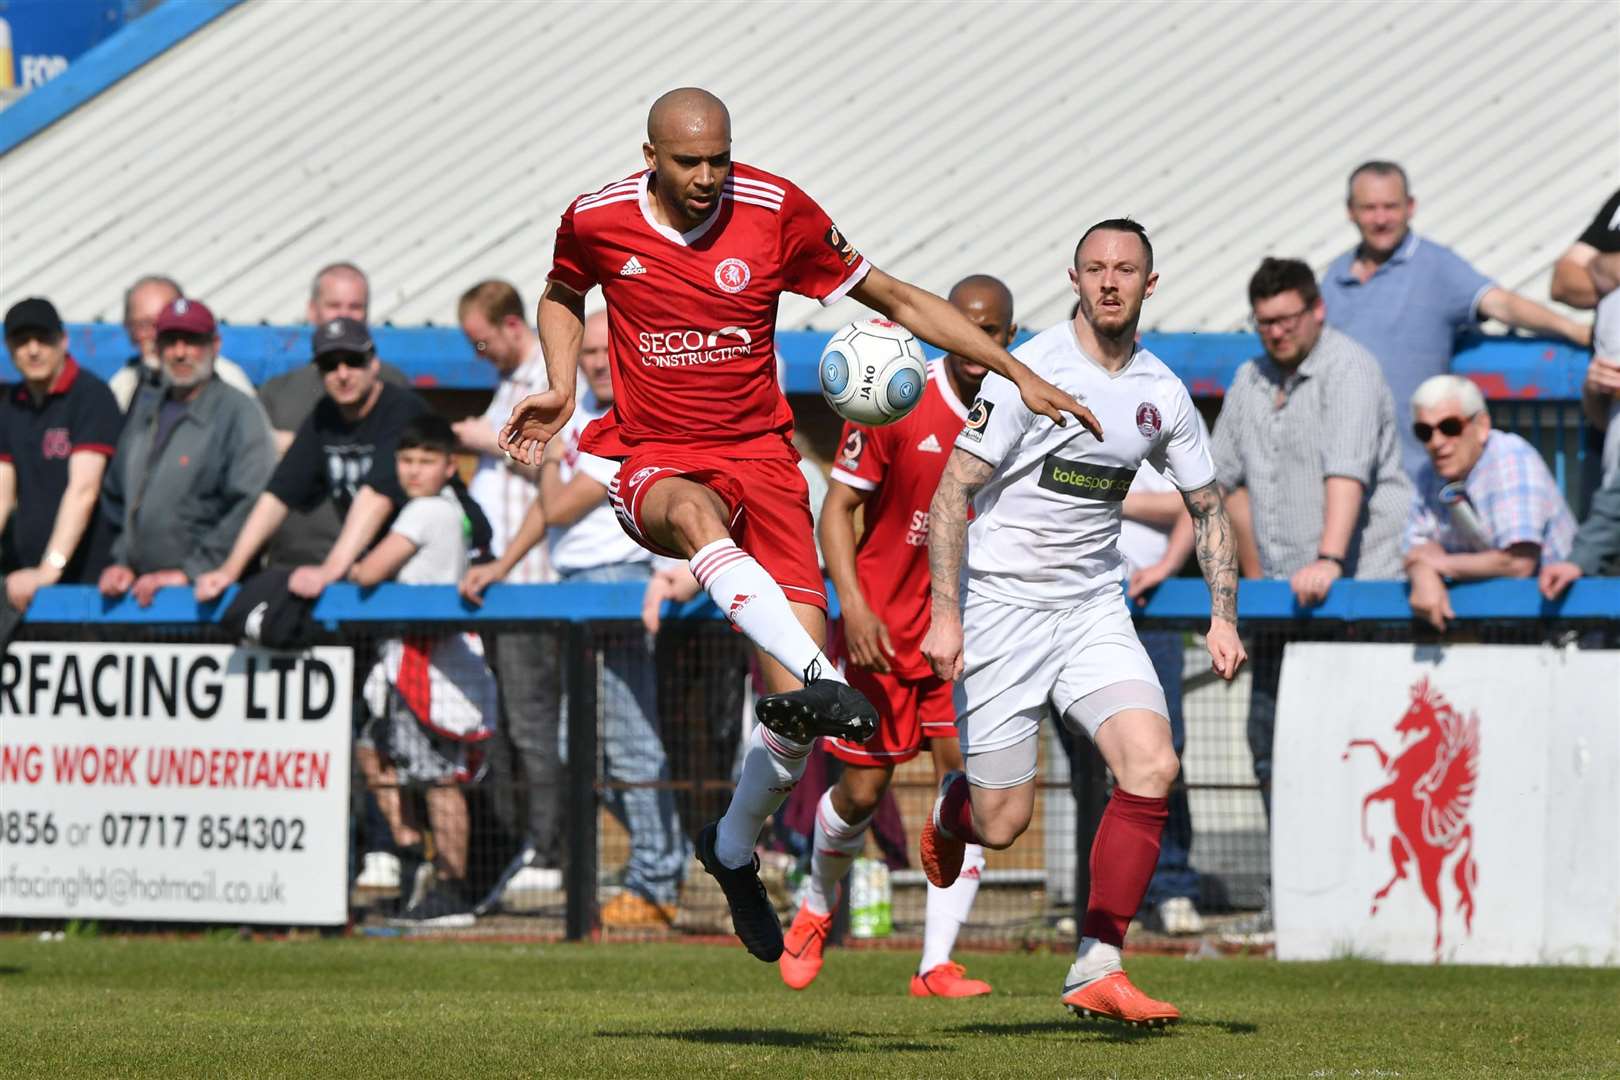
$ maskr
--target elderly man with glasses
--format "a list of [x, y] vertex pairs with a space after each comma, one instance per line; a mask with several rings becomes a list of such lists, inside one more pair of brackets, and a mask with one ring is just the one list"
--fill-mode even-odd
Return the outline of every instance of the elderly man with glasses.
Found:
[[1536, 575], [1539, 565], [1568, 559], [1577, 527], [1572, 514], [1540, 453], [1519, 435], [1493, 430], [1482, 393], [1471, 381], [1456, 375], [1437, 375], [1423, 382], [1412, 396], [1413, 435], [1430, 459], [1420, 472], [1405, 532], [1405, 566], [1411, 582], [1410, 603], [1415, 614], [1442, 632], [1454, 617], [1445, 582]]

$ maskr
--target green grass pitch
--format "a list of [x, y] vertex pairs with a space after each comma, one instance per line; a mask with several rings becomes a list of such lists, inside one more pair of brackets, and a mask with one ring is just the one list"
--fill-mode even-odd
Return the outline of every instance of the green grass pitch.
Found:
[[899, 951], [834, 950], [818, 983], [796, 994], [739, 948], [710, 945], [587, 945], [346, 939], [291, 942], [98, 938], [50, 942], [0, 937], [0, 1075], [9, 1076], [718, 1077], [1345, 1077], [1620, 1076], [1620, 970], [1394, 967], [1354, 961], [1290, 966], [1265, 960], [1135, 958], [1129, 969], [1146, 991], [1179, 1003], [1187, 1018], [1168, 1032], [1143, 1032], [1070, 1017], [1055, 998], [1067, 961], [1063, 955], [966, 954], [969, 970], [996, 985], [994, 996], [966, 1001], [913, 1000], [905, 993], [915, 955]]

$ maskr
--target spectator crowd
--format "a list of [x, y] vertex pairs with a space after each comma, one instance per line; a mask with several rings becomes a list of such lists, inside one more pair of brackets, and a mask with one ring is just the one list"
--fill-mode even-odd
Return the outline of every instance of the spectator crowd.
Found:
[[[340, 261], [314, 275], [308, 305], [309, 361], [257, 386], [223, 354], [216, 313], [166, 275], [141, 276], [124, 293], [123, 324], [134, 353], [105, 383], [69, 356], [65, 324], [48, 298], [22, 299], [4, 314], [4, 344], [21, 380], [0, 390], [0, 572], [9, 627], [45, 586], [76, 582], [148, 606], [162, 587], [190, 587], [203, 602], [260, 573], [283, 595], [310, 600], [335, 581], [453, 584], [474, 604], [494, 582], [635, 581], [647, 589], [647, 628], [656, 631], [660, 600], [692, 594], [684, 566], [659, 561], [621, 532], [607, 496], [616, 466], [578, 450], [583, 425], [613, 406], [605, 314], [586, 321], [578, 410], [535, 469], [506, 459], [495, 440], [514, 403], [548, 386], [539, 340], [517, 288], [492, 279], [466, 289], [455, 317], [478, 357], [493, 366], [498, 386], [483, 414], [442, 420], [377, 351], [368, 324], [370, 285], [360, 268]], [[1400, 165], [1369, 161], [1349, 175], [1346, 207], [1357, 241], [1318, 276], [1299, 259], [1265, 258], [1247, 284], [1259, 352], [1235, 373], [1214, 428], [1213, 456], [1240, 537], [1244, 576], [1286, 580], [1301, 608], [1323, 603], [1337, 579], [1407, 579], [1413, 616], [1443, 633], [1453, 620], [1450, 586], [1483, 578], [1533, 577], [1550, 600], [1580, 577], [1611, 571], [1620, 543], [1620, 190], [1556, 262], [1551, 299], [1596, 313], [1590, 326], [1497, 284], [1448, 247], [1413, 230], [1416, 199]], [[409, 635], [374, 644], [356, 671], [369, 671], [357, 754], [370, 788], [368, 858], [364, 867], [399, 881], [401, 920], [452, 926], [494, 906], [503, 887], [560, 881], [564, 712], [559, 638], [539, 629], [490, 635]], [[615, 637], [601, 649], [598, 694], [609, 807], [630, 837], [622, 893], [602, 911], [604, 924], [640, 927], [673, 924], [692, 845], [669, 789], [650, 634]], [[1486, 319], [1593, 350], [1580, 399], [1583, 416], [1603, 436], [1601, 484], [1579, 524], [1537, 448], [1495, 425], [1479, 387], [1450, 371], [1457, 337]], [[1179, 571], [1193, 545], [1177, 495], [1145, 475], [1124, 501], [1133, 597]], [[517, 847], [494, 892], [480, 897], [468, 883], [469, 810], [462, 790], [489, 772], [503, 780], [494, 810]], [[1256, 647], [1248, 731], [1254, 770], [1269, 808], [1272, 727], [1281, 654]], [[1190, 823], [1171, 839], [1152, 902], [1191, 928]], [[417, 702], [398, 671], [414, 663], [430, 664], [456, 693]], [[1168, 693], [1181, 685], [1178, 639], [1148, 641]], [[464, 481], [457, 457], [476, 461]]]

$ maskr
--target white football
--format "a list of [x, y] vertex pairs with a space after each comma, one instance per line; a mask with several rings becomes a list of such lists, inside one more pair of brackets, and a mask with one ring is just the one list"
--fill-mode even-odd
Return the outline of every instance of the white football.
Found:
[[927, 380], [926, 360], [916, 336], [898, 324], [882, 318], [853, 322], [833, 335], [822, 352], [819, 368], [820, 385], [825, 399], [841, 417], [861, 425], [880, 426], [895, 422], [911, 411], [920, 400]]

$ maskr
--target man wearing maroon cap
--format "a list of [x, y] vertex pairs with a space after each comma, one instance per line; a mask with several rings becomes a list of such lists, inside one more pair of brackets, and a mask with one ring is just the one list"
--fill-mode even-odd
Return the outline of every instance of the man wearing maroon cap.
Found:
[[213, 314], [202, 302], [177, 297], [159, 313], [154, 324], [161, 393], [137, 395], [104, 488], [104, 511], [122, 526], [110, 552], [113, 562], [100, 577], [101, 593], [114, 598], [132, 590], [140, 606], [148, 606], [159, 587], [187, 585], [223, 560], [274, 467], [274, 447], [268, 421], [257, 400], [216, 377], [219, 339]]
[[106, 561], [108, 536], [97, 511], [103, 475], [123, 421], [112, 394], [101, 380], [79, 367], [67, 351], [67, 336], [57, 311], [47, 299], [29, 298], [14, 305], [4, 316], [5, 345], [23, 380], [0, 391], [0, 572], [4, 577], [6, 603], [18, 611], [26, 610], [38, 589], [60, 582], [94, 581]]
[[[185, 295], [183, 289], [173, 278], [160, 274], [147, 274], [137, 279], [124, 293], [123, 325], [130, 342], [136, 351], [107, 381], [121, 409], [128, 414], [138, 394], [162, 395], [162, 364], [156, 348], [156, 318], [166, 306]], [[227, 384], [251, 396], [256, 396], [253, 380], [236, 364], [221, 354], [215, 358], [215, 375]]]

